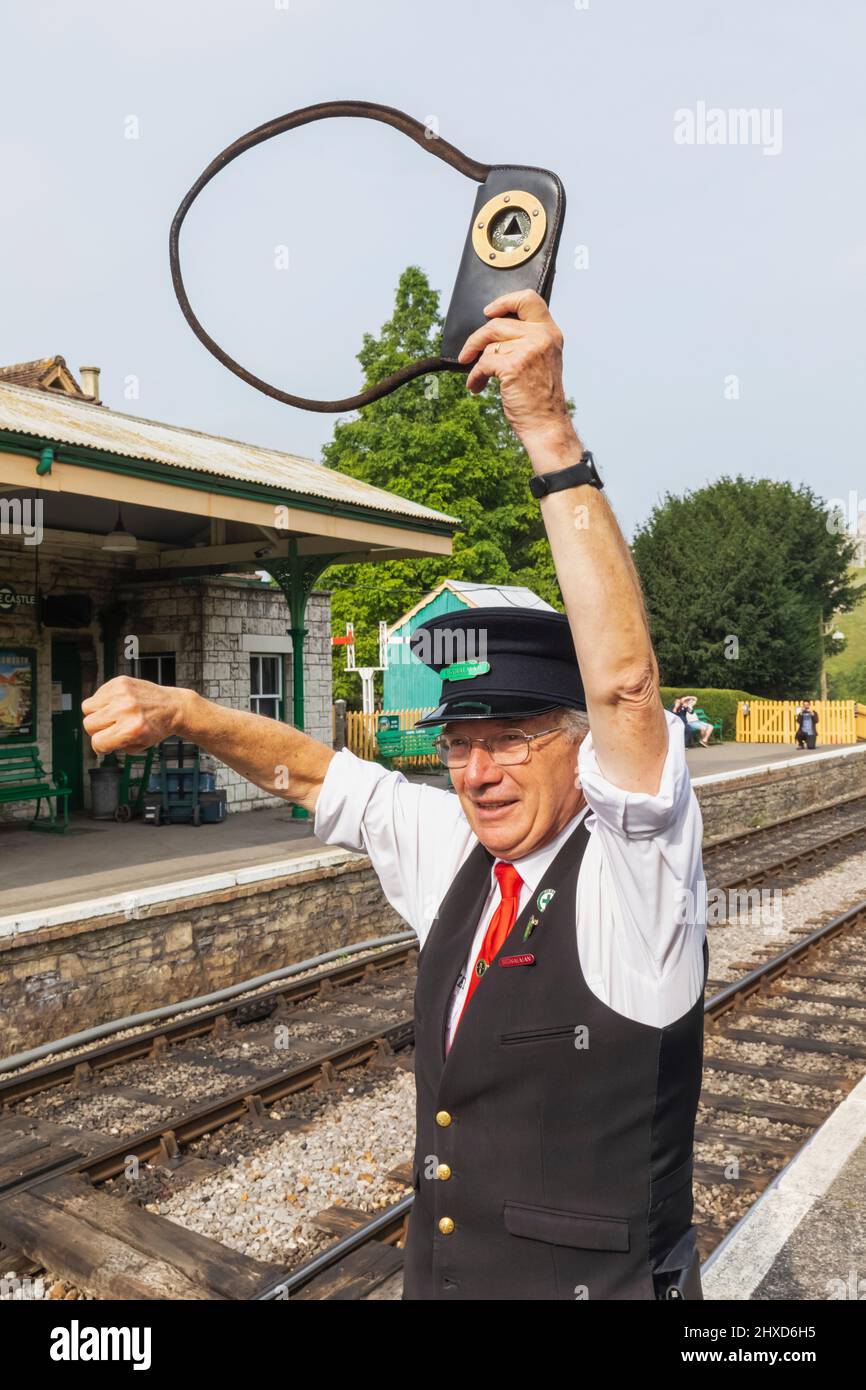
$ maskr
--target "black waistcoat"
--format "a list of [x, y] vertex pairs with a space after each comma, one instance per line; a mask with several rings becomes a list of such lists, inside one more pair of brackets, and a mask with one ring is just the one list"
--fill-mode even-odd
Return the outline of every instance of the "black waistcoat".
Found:
[[[703, 1043], [703, 995], [675, 1022], [661, 1029], [633, 1021], [609, 1008], [587, 987], [576, 944], [575, 893], [588, 833], [583, 820], [558, 853], [466, 1007], [446, 1061], [445, 1034], [449, 998], [468, 954], [489, 890], [492, 855], [479, 844], [472, 851], [446, 894], [419, 958], [415, 1001], [417, 1132], [413, 1178], [415, 1193], [405, 1256], [404, 1299], [651, 1299], [657, 1296], [653, 1275], [675, 1248], [694, 1244], [692, 1185], [694, 1123], [701, 1082]], [[499, 962], [519, 955], [534, 957], [534, 963], [503, 965]]]

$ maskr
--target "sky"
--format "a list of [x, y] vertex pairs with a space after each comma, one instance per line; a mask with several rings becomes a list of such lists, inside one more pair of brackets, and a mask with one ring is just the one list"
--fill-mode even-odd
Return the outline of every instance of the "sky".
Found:
[[[72, 0], [3, 4], [4, 77], [0, 92], [0, 364], [62, 353], [70, 367], [101, 366], [103, 400], [111, 408], [317, 458], [337, 419], [275, 403], [232, 375], [207, 353], [184, 322], [170, 284], [167, 243], [170, 222], [183, 193], [221, 148], [265, 120], [314, 102], [354, 97], [401, 108], [478, 161], [542, 165], [557, 172], [566, 187], [567, 211], [550, 309], [565, 335], [565, 385], [622, 525], [630, 536], [662, 498], [737, 472], [807, 483], [823, 496], [866, 503], [864, 353], [866, 331], [865, 8], [846, 0], [659, 0], [440, 0], [435, 5], [379, 0]], [[280, 136], [237, 160], [210, 185], [188, 217], [180, 246], [187, 291], [203, 324], [231, 355], [268, 380], [304, 396], [340, 398], [361, 388], [358, 348], [390, 316], [398, 277], [407, 264], [421, 265], [448, 305], [477, 185], [396, 132], [371, 121], [333, 120]]]

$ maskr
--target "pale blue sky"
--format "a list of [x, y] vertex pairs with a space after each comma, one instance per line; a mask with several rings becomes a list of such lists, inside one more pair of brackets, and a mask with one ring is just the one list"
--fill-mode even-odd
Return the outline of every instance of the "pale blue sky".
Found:
[[[4, 6], [4, 79], [0, 93], [1, 362], [62, 352], [69, 363], [101, 365], [103, 399], [115, 408], [317, 457], [335, 418], [304, 413], [266, 399], [224, 370], [193, 338], [172, 297], [166, 235], [176, 204], [195, 177], [224, 145], [266, 119], [315, 101], [353, 97], [401, 107], [480, 161], [550, 166], [566, 183], [568, 210], [551, 308], [566, 336], [566, 384], [622, 522], [630, 533], [659, 497], [732, 471], [812, 482], [825, 496], [866, 495], [863, 412], [866, 239], [864, 54], [866, 9], [847, 1], [591, 0], [584, 10], [569, 0], [446, 1], [431, 6], [384, 0], [151, 0], [145, 5], [103, 0]], [[188, 290], [205, 324], [233, 355], [267, 378], [305, 395], [338, 397], [359, 389], [359, 340], [389, 315], [398, 274], [409, 262], [421, 263], [447, 303], [476, 186], [396, 133], [373, 123], [339, 121], [280, 137], [239, 160], [209, 188], [189, 217], [182, 244]], [[675, 111], [711, 107], [782, 110], [782, 151], [767, 156], [759, 145], [677, 145]], [[289, 247], [289, 269], [275, 269], [274, 247]], [[124, 400], [125, 379], [141, 383], [138, 401]], [[577, 246], [589, 247], [589, 268], [574, 268]], [[739, 400], [724, 398], [729, 376], [738, 377]], [[133, 116], [140, 138], [126, 139]]]

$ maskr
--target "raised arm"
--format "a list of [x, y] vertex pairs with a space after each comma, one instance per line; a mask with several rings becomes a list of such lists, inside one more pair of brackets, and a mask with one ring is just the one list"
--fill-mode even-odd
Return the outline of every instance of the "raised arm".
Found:
[[[583, 678], [594, 746], [603, 776], [625, 790], [656, 794], [668, 745], [667, 724], [659, 696], [658, 668], [652, 647], [639, 581], [627, 545], [604, 494], [588, 483], [549, 494], [540, 504]], [[468, 338], [459, 358], [466, 363], [477, 357], [466, 381], [469, 391], [482, 391], [492, 375], [499, 378], [505, 414], [526, 450], [537, 474], [554, 471], [578, 462], [584, 449], [567, 411], [562, 381], [562, 335], [542, 298], [532, 290], [500, 297], [485, 308], [491, 320]]]
[[267, 717], [230, 709], [209, 701], [190, 691], [121, 676], [107, 682], [82, 704], [85, 728], [95, 752], [102, 754], [114, 751], [139, 752], [175, 734], [200, 746], [265, 791], [314, 811], [324, 776], [334, 753], [328, 746], [288, 725]]

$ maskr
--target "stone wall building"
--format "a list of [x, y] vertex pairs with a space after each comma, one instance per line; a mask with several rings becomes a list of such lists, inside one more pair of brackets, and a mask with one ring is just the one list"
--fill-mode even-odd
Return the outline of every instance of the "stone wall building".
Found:
[[[118, 652], [119, 668], [135, 675], [142, 661], [148, 662], [148, 673], [155, 676], [167, 653], [176, 661], [176, 682], [228, 707], [267, 713], [291, 722], [292, 642], [287, 633], [287, 608], [282, 592], [257, 580], [226, 576], [193, 580], [177, 585], [156, 585], [143, 591], [122, 591], [129, 604], [128, 629], [139, 634], [140, 662], [124, 661], [122, 651]], [[333, 735], [330, 594], [314, 589], [308, 602], [304, 654], [305, 696], [305, 730], [313, 736], [331, 745]], [[229, 809], [245, 809], [274, 800], [226, 767], [220, 773], [220, 785], [227, 788]]]
[[[72, 811], [90, 806], [88, 771], [99, 764], [87, 738], [73, 735], [65, 754], [54, 749], [55, 726], [67, 722], [80, 725], [79, 704], [107, 678], [100, 614], [113, 601], [122, 603], [125, 615], [113, 640], [114, 671], [187, 688], [228, 707], [266, 713], [292, 723], [292, 639], [287, 635], [288, 615], [284, 594], [259, 577], [224, 576], [124, 587], [108, 557], [63, 555], [47, 538], [38, 548], [23, 546], [0, 553], [0, 669], [4, 652], [35, 653], [35, 738], [44, 765], [66, 771], [73, 786]], [[306, 729], [313, 737], [332, 743], [330, 595], [314, 589], [308, 602], [304, 656]], [[275, 801], [227, 767], [219, 768], [218, 786], [226, 789], [229, 810], [247, 809]], [[32, 801], [0, 806], [0, 821], [33, 817]], [[46, 610], [45, 597], [55, 600]], [[57, 601], [70, 600], [67, 610]], [[72, 708], [63, 710], [64, 696]]]

